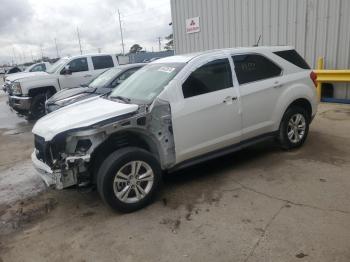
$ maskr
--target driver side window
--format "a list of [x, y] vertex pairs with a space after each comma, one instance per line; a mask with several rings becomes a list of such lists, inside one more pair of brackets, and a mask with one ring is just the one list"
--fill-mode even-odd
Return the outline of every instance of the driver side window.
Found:
[[68, 63], [69, 69], [72, 73], [77, 72], [79, 72], [88, 71], [88, 67], [87, 58], [77, 58]]
[[187, 98], [204, 94], [228, 88], [233, 86], [232, 77], [231, 67], [230, 66], [229, 61], [226, 57], [225, 59], [218, 59], [210, 62], [198, 68], [193, 72], [191, 74], [183, 84], [182, 87], [184, 98]]

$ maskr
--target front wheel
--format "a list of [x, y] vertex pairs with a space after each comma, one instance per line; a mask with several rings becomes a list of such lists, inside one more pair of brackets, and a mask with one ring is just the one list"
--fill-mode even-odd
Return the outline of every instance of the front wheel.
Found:
[[310, 118], [307, 112], [304, 108], [297, 106], [293, 106], [288, 108], [283, 117], [282, 121], [280, 125], [279, 135], [278, 139], [283, 149], [291, 149], [296, 148], [302, 146], [306, 139], [309, 131]]
[[38, 119], [41, 117], [45, 115], [45, 108], [46, 94], [39, 94], [35, 96], [32, 99], [30, 110], [29, 114], [28, 119]]
[[115, 210], [123, 212], [131, 212], [142, 208], [150, 203], [154, 198], [159, 188], [161, 180], [161, 169], [159, 164], [152, 154], [142, 149], [131, 147], [126, 147], [118, 150], [114, 152], [103, 161], [97, 175], [97, 189], [103, 201]]

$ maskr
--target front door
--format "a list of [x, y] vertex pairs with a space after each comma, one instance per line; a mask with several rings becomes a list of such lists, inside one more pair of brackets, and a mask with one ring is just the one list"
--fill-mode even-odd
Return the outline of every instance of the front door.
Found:
[[183, 101], [172, 105], [172, 111], [174, 131], [174, 135], [177, 163], [190, 158], [205, 154], [230, 145], [240, 141], [241, 129], [241, 116], [239, 111], [237, 87], [233, 86], [231, 67], [228, 58], [223, 58], [207, 62], [194, 70], [182, 84]]
[[60, 85], [61, 89], [79, 87], [80, 85], [89, 83], [92, 79], [93, 75], [91, 71], [89, 71], [88, 61], [86, 57], [80, 57], [82, 58], [78, 58], [74, 59], [67, 64], [69, 66], [69, 70], [72, 74], [61, 74], [59, 78]]

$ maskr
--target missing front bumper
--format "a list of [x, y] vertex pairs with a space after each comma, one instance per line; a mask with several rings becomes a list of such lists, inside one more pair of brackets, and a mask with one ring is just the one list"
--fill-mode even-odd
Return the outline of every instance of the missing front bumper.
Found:
[[66, 170], [63, 172], [60, 170], [53, 170], [46, 164], [41, 161], [37, 158], [36, 151], [34, 151], [31, 156], [33, 165], [37, 171], [39, 175], [48, 187], [52, 187], [57, 189], [61, 189], [72, 186], [77, 184], [77, 178], [73, 171], [71, 170]]

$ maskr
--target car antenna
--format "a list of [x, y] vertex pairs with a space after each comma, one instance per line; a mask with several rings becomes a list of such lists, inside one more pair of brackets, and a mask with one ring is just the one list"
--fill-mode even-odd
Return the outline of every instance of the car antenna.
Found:
[[259, 41], [260, 43], [261, 37], [263, 35], [260, 34], [256, 44], [255, 43], [254, 47], [258, 47], [259, 45]]

